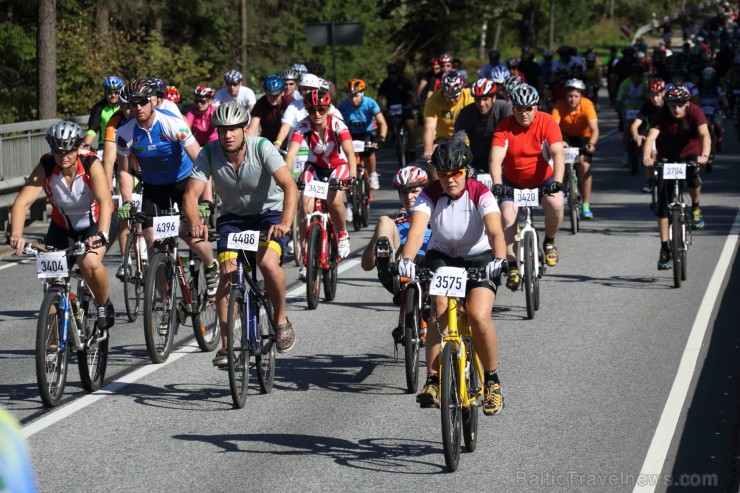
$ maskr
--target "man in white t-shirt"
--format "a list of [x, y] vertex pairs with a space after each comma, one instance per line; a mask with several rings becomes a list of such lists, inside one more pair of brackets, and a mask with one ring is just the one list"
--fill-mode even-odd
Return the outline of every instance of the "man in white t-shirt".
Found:
[[232, 70], [224, 74], [224, 79], [226, 86], [218, 90], [215, 94], [212, 103], [217, 106], [223, 103], [235, 101], [241, 106], [251, 111], [256, 101], [256, 96], [253, 90], [243, 85], [242, 84], [243, 77], [242, 73], [236, 70]]

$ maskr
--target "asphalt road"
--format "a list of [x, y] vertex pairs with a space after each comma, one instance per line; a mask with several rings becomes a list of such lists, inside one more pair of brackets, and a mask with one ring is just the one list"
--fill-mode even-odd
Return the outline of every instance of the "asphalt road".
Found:
[[[557, 239], [561, 263], [548, 270], [541, 285], [542, 305], [534, 320], [526, 320], [524, 295], [502, 289], [493, 312], [500, 339], [499, 371], [507, 406], [498, 417], [481, 417], [477, 452], [463, 455], [457, 474], [446, 474], [442, 452], [439, 411], [420, 409], [405, 391], [403, 356], [395, 356], [390, 332], [397, 320], [397, 310], [373, 274], [361, 271], [356, 259], [370, 236], [369, 229], [350, 235], [354, 255], [343, 264], [336, 300], [309, 311], [292, 262], [286, 266], [290, 283], [289, 314], [298, 334], [296, 349], [279, 357], [274, 392], [260, 396], [254, 382], [244, 410], [233, 410], [226, 372], [211, 367], [211, 355], [195, 349], [190, 327], [180, 327], [178, 349], [166, 365], [148, 365], [141, 322], [126, 323], [120, 283], [113, 278], [117, 256], [108, 257], [113, 299], [117, 310], [106, 390], [88, 397], [80, 386], [75, 364], [70, 368], [66, 404], [57, 411], [44, 410], [36, 390], [33, 349], [36, 321], [42, 293], [32, 266], [8, 257], [0, 259], [0, 280], [4, 290], [0, 311], [0, 402], [24, 424], [39, 488], [44, 491], [417, 491], [421, 489], [472, 491], [632, 491], [636, 483], [657, 481], [656, 491], [675, 490], [675, 485], [702, 485], [698, 491], [737, 491], [740, 337], [738, 333], [740, 278], [737, 251], [740, 170], [735, 166], [740, 149], [735, 135], [728, 135], [712, 175], [706, 175], [702, 205], [707, 228], [695, 234], [689, 257], [689, 278], [681, 289], [673, 289], [671, 271], [656, 271], [659, 246], [656, 223], [639, 188], [643, 182], [623, 168], [613, 112], [600, 112], [602, 135], [595, 161], [593, 220], [576, 236], [569, 235], [567, 218]], [[394, 167], [387, 152], [381, 155], [381, 188], [372, 207], [373, 221], [397, 205], [390, 185]]]

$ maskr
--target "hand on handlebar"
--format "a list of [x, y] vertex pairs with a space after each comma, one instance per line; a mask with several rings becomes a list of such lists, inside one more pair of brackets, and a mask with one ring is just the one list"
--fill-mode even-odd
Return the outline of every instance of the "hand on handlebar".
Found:
[[266, 241], [270, 241], [273, 238], [280, 238], [286, 236], [291, 231], [292, 224], [285, 225], [281, 224], [276, 224], [271, 226], [267, 232], [266, 237]]
[[493, 194], [496, 198], [504, 197], [506, 194], [506, 187], [502, 184], [492, 184], [494, 185], [490, 188]]
[[208, 226], [203, 224], [193, 224], [189, 231], [189, 236], [195, 239], [200, 239], [206, 241], [208, 240]]
[[398, 273], [401, 277], [405, 277], [411, 279], [415, 279], [416, 270], [416, 266], [413, 260], [409, 259], [401, 259], [397, 264]]
[[496, 281], [500, 276], [504, 272], [508, 272], [508, 260], [501, 258], [495, 258], [486, 265], [486, 277], [492, 281]]
[[547, 195], [552, 195], [562, 190], [562, 183], [557, 181], [554, 181], [543, 187], [543, 193]]
[[23, 254], [24, 247], [27, 243], [25, 239], [21, 236], [8, 236], [7, 241], [10, 246], [14, 249], [14, 255], [19, 256]]

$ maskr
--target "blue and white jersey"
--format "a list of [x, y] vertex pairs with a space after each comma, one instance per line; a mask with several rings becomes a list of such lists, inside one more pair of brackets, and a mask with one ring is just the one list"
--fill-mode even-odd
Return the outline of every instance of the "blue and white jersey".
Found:
[[349, 130], [352, 135], [357, 135], [371, 132], [375, 126], [374, 116], [381, 111], [377, 102], [372, 98], [364, 95], [360, 106], [355, 107], [349, 99], [345, 99], [339, 103], [338, 107]]
[[196, 141], [185, 121], [166, 110], [155, 109], [155, 121], [150, 129], [143, 129], [134, 118], [129, 119], [118, 129], [116, 139], [117, 151], [119, 155], [124, 156], [135, 155], [140, 165], [144, 183], [156, 185], [164, 185], [176, 183], [189, 177], [193, 169], [193, 165], [184, 148]]

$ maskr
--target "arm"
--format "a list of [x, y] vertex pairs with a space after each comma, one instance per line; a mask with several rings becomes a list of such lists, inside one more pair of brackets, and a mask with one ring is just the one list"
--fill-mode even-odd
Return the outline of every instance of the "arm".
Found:
[[386, 121], [382, 113], [383, 112], [379, 112], [374, 115], [379, 128], [379, 135], [384, 138], [386, 138], [388, 130], [388, 126]]
[[295, 159], [300, 148], [300, 143], [291, 141], [288, 147], [287, 153], [284, 159], [288, 170], [292, 170], [294, 165]]
[[26, 184], [21, 190], [13, 203], [11, 211], [11, 233], [9, 239], [9, 244], [15, 251], [15, 255], [21, 255], [26, 242], [23, 236], [23, 230], [25, 223], [25, 216], [27, 211], [36, 200], [43, 187], [45, 175], [43, 168], [40, 164], [35, 167]]
[[433, 117], [424, 117], [423, 144], [423, 159], [427, 160], [431, 159], [431, 157], [433, 150], [434, 139], [436, 134], [436, 130], [437, 118]]
[[[113, 212], [113, 206], [110, 188], [110, 182], [107, 174], [99, 160], [95, 160], [90, 168], [90, 176], [92, 183], [92, 191], [96, 200], [99, 204], [100, 212], [98, 222], [98, 231], [106, 233], [110, 236], [111, 213]], [[87, 240], [90, 248], [96, 248], [100, 246], [99, 241], [95, 236]], [[115, 231], [114, 235], [119, 232]]]
[[130, 171], [130, 162], [129, 156], [123, 156], [119, 154], [117, 158], [119, 171], [118, 174], [119, 186], [122, 203], [129, 202], [131, 201], [133, 190], [133, 178]]
[[643, 162], [644, 166], [648, 167], [652, 167], [654, 163], [652, 156], [652, 149], [653, 145], [657, 138], [660, 132], [657, 128], [650, 128], [643, 144]]
[[553, 177], [554, 181], [562, 183], [565, 168], [564, 159], [564, 146], [562, 141], [554, 143], [549, 146], [549, 152], [552, 157], [553, 161], [553, 170], [554, 172]]
[[[194, 164], [197, 158], [197, 157], [200, 152], [201, 148], [200, 144], [196, 141], [194, 139], [192, 143], [184, 147], [186, 153]], [[213, 188], [211, 184], [211, 180], [209, 180], [208, 184], [205, 188], [202, 193], [202, 199], [213, 203]]]
[[260, 134], [260, 122], [261, 118], [257, 116], [252, 116], [249, 127], [248, 135], [257, 136]]
[[114, 166], [116, 159], [117, 152], [116, 145], [114, 141], [105, 141], [103, 145], [103, 158], [102, 165], [109, 183], [109, 188], [112, 189], [113, 187], [112, 182], [114, 170]]
[[589, 120], [588, 124], [591, 132], [589, 143], [587, 145], [587, 150], [591, 152], [595, 150], [596, 143], [597, 143], [599, 138], [599, 134], [598, 119]]
[[483, 217], [485, 228], [489, 241], [493, 256], [493, 258], [506, 258], [506, 244], [503, 232], [501, 218], [501, 213], [490, 212]]
[[430, 216], [423, 212], [419, 211], [413, 211], [411, 218], [411, 225], [407, 236], [407, 240], [403, 247], [402, 251], [401, 258], [414, 261], [423, 243], [428, 223], [429, 225]]
[[709, 156], [711, 152], [711, 137], [708, 128], [708, 124], [701, 124], [697, 129], [702, 142], [702, 150], [701, 155], [697, 157], [697, 164], [701, 165], [705, 165], [707, 163]]
[[489, 156], [489, 171], [491, 175], [492, 181], [495, 184], [502, 184], [502, 166], [506, 153], [506, 148], [498, 146], [492, 146]]
[[208, 229], [207, 225], [203, 224], [198, 209], [199, 198], [204, 192], [208, 183], [191, 177], [188, 181], [183, 197], [183, 213], [190, 226], [190, 235], [194, 238], [207, 240], [208, 234]]
[[639, 134], [639, 129], [644, 121], [638, 117], [632, 123], [630, 127], [630, 134], [633, 140], [639, 147], [644, 141], [645, 137]]
[[293, 219], [296, 214], [298, 199], [298, 190], [294, 179], [290, 171], [290, 167], [283, 166], [273, 173], [273, 177], [276, 183], [284, 191], [283, 207], [280, 225], [272, 225], [267, 235], [267, 241], [274, 237], [282, 237], [289, 233], [293, 223]]
[[[275, 146], [279, 148], [282, 144], [290, 131], [291, 125], [287, 123], [283, 123], [281, 126], [275, 141]], [[293, 165], [290, 162], [289, 165]]]
[[356, 177], [356, 163], [354, 150], [353, 145], [351, 138], [341, 142], [342, 148], [345, 153], [347, 157], [349, 169], [350, 177]]

